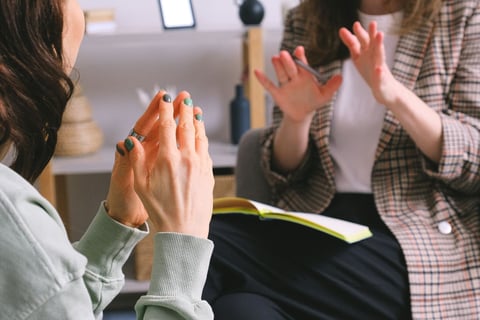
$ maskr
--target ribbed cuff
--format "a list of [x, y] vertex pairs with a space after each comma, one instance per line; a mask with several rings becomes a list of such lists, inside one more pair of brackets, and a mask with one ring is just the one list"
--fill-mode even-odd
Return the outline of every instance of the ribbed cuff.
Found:
[[176, 233], [157, 233], [155, 236], [154, 260], [149, 292], [149, 295], [174, 297], [183, 296], [188, 300], [193, 301], [200, 301], [206, 278], [211, 256], [213, 251], [213, 242], [209, 240]]
[[146, 224], [140, 228], [131, 228], [116, 221], [109, 216], [106, 212], [102, 201], [97, 213], [89, 227], [81, 239], [75, 245], [77, 250], [88, 258], [88, 264], [87, 268], [94, 273], [107, 277], [123, 277], [122, 268], [136, 244], [148, 234], [148, 227]]

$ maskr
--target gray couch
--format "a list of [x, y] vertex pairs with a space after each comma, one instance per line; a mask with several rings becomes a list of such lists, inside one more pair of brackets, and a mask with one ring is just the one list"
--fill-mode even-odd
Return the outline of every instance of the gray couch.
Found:
[[241, 139], [238, 146], [237, 161], [235, 170], [236, 188], [236, 196], [243, 197], [269, 204], [271, 201], [271, 197], [270, 188], [265, 179], [260, 164], [260, 136], [264, 129], [262, 127], [257, 129], [251, 129], [244, 134]]

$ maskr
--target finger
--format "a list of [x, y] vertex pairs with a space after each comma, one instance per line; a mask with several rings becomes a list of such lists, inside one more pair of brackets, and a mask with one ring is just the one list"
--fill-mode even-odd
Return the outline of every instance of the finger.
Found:
[[135, 185], [143, 188], [145, 186], [146, 182], [145, 178], [148, 176], [147, 173], [148, 168], [145, 165], [145, 156], [144, 149], [142, 145], [136, 138], [132, 137], [127, 137], [124, 141], [118, 144], [126, 151], [124, 158], [128, 160], [133, 172], [135, 179]]
[[375, 37], [374, 40], [375, 49], [374, 54], [375, 64], [376, 66], [380, 66], [385, 63], [386, 58], [385, 56], [384, 39], [384, 35], [382, 32], [378, 32]]
[[181, 91], [177, 96], [173, 102], [174, 110], [174, 117], [176, 120], [179, 115], [180, 106], [181, 106], [183, 102], [186, 98], [190, 98], [190, 93], [186, 91]]
[[142, 115], [136, 122], [133, 128], [135, 132], [143, 136], [148, 136], [151, 129], [158, 117], [158, 105], [165, 93], [165, 91], [161, 90], [155, 96], [150, 103], [146, 110]]
[[197, 153], [201, 156], [204, 156], [208, 154], [208, 140], [203, 119], [203, 112], [201, 108], [199, 107], [195, 107], [194, 109], [194, 113], [195, 143], [195, 149]]
[[370, 38], [368, 33], [361, 25], [358, 21], [354, 23], [353, 28], [354, 33], [358, 40], [360, 44], [361, 49], [367, 49], [369, 45], [370, 41]]
[[339, 35], [342, 41], [347, 47], [350, 52], [350, 55], [354, 58], [358, 56], [360, 52], [360, 44], [357, 38], [346, 28], [341, 28], [339, 32]]
[[288, 82], [289, 80], [288, 74], [287, 73], [283, 65], [280, 60], [280, 58], [279, 56], [276, 56], [272, 57], [272, 63], [275, 73], [277, 77], [278, 81], [279, 84], [282, 85]]
[[376, 38], [377, 34], [377, 23], [374, 21], [373, 21], [369, 24], [368, 29], [368, 33], [370, 41], [371, 41]]
[[155, 160], [158, 154], [159, 142], [159, 121], [157, 120], [153, 126], [148, 137], [142, 144], [145, 154], [145, 159], [146, 163], [153, 163]]
[[124, 141], [118, 141], [116, 145], [116, 149], [113, 167], [112, 170], [112, 175], [121, 176], [125, 181], [129, 180], [128, 175], [132, 174], [132, 168], [129, 161], [128, 152], [124, 146]]
[[298, 46], [294, 51], [293, 55], [297, 58], [301, 60], [303, 62], [308, 65], [308, 62], [305, 54], [305, 50], [303, 46]]
[[342, 76], [340, 75], [336, 75], [332, 77], [326, 82], [326, 83], [320, 86], [320, 88], [323, 94], [327, 97], [331, 98], [339, 88], [343, 80]]
[[172, 152], [177, 149], [176, 137], [175, 134], [176, 128], [176, 124], [174, 116], [174, 109], [172, 101], [170, 96], [167, 97], [171, 99], [164, 98], [160, 101], [158, 111], [158, 126], [156, 126], [157, 130], [157, 140], [162, 149], [164, 149], [169, 152]]
[[254, 73], [257, 79], [266, 91], [270, 93], [273, 97], [277, 92], [278, 88], [262, 71], [258, 70], [254, 70]]
[[283, 49], [280, 53], [280, 61], [282, 64], [289, 79], [292, 79], [296, 77], [298, 72], [297, 67], [295, 63], [292, 58], [291, 54], [284, 50]]
[[195, 151], [195, 133], [193, 117], [193, 102], [191, 98], [187, 96], [182, 102], [179, 107], [179, 116], [177, 128], [177, 140], [179, 149], [184, 150]]

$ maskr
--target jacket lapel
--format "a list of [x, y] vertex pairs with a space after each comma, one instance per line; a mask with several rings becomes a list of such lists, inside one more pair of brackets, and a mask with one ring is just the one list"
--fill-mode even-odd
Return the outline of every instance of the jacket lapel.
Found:
[[[398, 42], [393, 67], [391, 71], [394, 77], [401, 83], [410, 90], [414, 89], [419, 73], [423, 64], [424, 58], [432, 36], [433, 30], [433, 22], [427, 22], [412, 32], [407, 35], [401, 36]], [[398, 121], [391, 111], [387, 111], [385, 116], [384, 123], [381, 134], [375, 157], [377, 160], [391, 139], [394, 132], [400, 125]]]

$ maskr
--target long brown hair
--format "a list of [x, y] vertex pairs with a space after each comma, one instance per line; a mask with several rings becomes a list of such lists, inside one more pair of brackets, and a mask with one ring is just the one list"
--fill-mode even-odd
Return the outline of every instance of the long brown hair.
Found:
[[0, 4], [0, 139], [0, 148], [8, 141], [12, 142], [16, 151], [16, 155], [10, 167], [32, 183], [37, 178], [53, 155], [57, 140], [57, 134], [66, 104], [73, 91], [73, 83], [64, 70], [62, 42], [62, 35], [64, 22], [63, 15], [64, 0], [2, 0]]
[[[358, 9], [362, 0], [302, 0], [297, 12], [302, 16], [306, 26], [306, 33], [308, 37], [306, 44], [306, 54], [310, 64], [317, 66], [325, 64], [337, 59], [344, 59], [349, 56], [349, 52], [338, 36], [338, 31], [341, 27], [345, 27], [351, 30], [353, 23], [358, 20]], [[404, 0], [404, 18], [398, 34], [405, 34], [417, 28], [419, 24], [426, 20], [432, 20], [440, 10], [443, 0]]]

